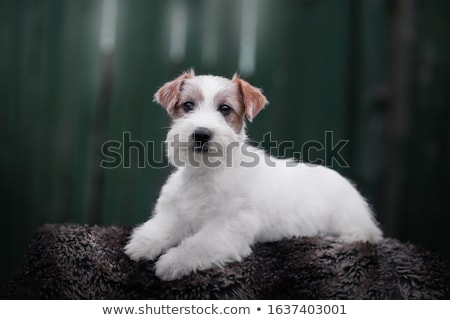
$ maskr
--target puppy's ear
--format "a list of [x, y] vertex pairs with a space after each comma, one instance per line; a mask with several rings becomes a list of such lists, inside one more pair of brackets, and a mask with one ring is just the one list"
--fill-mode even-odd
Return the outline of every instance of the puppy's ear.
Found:
[[160, 104], [164, 108], [165, 108], [171, 117], [172, 117], [174, 113], [174, 109], [179, 99], [180, 94], [184, 80], [191, 78], [195, 76], [194, 69], [190, 69], [186, 72], [185, 72], [174, 80], [166, 83], [155, 93], [154, 97], [154, 101]]
[[265, 106], [269, 102], [266, 98], [262, 93], [261, 89], [254, 87], [244, 80], [240, 79], [238, 74], [236, 72], [231, 80], [237, 83], [241, 92], [244, 105], [245, 111], [246, 116], [249, 121], [252, 122], [254, 118]]

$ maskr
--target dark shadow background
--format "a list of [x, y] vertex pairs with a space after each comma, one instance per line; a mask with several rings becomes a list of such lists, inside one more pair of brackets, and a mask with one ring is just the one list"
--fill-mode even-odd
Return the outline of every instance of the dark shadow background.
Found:
[[[306, 141], [315, 140], [325, 144], [325, 131], [332, 131], [334, 141], [349, 140], [342, 153], [350, 168], [333, 167], [355, 181], [373, 206], [387, 236], [428, 246], [450, 259], [449, 233], [450, 159], [450, 2], [446, 0], [279, 0], [199, 0], [195, 1], [103, 0], [0, 0], [0, 125], [1, 263], [0, 282], [8, 280], [20, 264], [27, 242], [39, 226], [46, 223], [133, 224], [146, 220], [170, 168], [140, 168], [139, 142], [152, 141], [157, 148], [149, 151], [150, 160], [160, 163], [165, 160], [160, 145], [170, 121], [164, 110], [151, 101], [157, 88], [189, 67], [194, 67], [197, 73], [211, 73], [231, 77], [236, 70], [247, 80], [263, 89], [271, 103], [249, 126], [249, 137], [258, 142], [269, 130], [276, 141], [294, 140], [296, 149], [286, 152], [291, 157]], [[108, 140], [122, 141], [123, 162], [131, 168], [103, 169], [101, 147]], [[124, 133], [128, 133], [132, 141], [123, 141]], [[316, 157], [326, 158], [328, 154], [320, 153]]]

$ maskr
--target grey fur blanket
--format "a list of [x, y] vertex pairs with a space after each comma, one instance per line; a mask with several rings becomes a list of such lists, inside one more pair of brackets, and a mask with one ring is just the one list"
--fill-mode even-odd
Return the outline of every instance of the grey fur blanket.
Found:
[[131, 230], [129, 226], [94, 227], [71, 225], [44, 225], [31, 242], [22, 268], [11, 282], [0, 291], [1, 298], [73, 299], [297, 299], [450, 299], [450, 272], [445, 263], [433, 253], [411, 244], [404, 244], [392, 239], [386, 239], [376, 244], [359, 242], [347, 243], [321, 238], [297, 238], [270, 243], [255, 244], [252, 254], [241, 262], [232, 263], [221, 269], [217, 268], [199, 272], [176, 281], [164, 282], [155, 277], [153, 270], [153, 262], [132, 262], [122, 251]]

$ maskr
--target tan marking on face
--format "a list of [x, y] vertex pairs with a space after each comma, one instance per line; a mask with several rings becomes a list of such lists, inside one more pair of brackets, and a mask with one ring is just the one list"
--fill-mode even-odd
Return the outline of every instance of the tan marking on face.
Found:
[[223, 89], [217, 92], [214, 98], [214, 104], [217, 109], [222, 105], [225, 104], [231, 107], [233, 110], [230, 114], [224, 117], [229, 126], [237, 133], [241, 132], [244, 122], [244, 107], [242, 99], [239, 88], [236, 84], [230, 81]]
[[197, 107], [204, 99], [203, 94], [201, 88], [197, 85], [192, 83], [188, 81], [185, 81], [180, 89], [179, 99], [174, 109], [174, 113], [173, 118], [178, 118], [184, 115], [185, 113], [183, 109], [183, 104], [187, 102], [192, 102]]
[[171, 117], [173, 118], [175, 110], [175, 106], [176, 106], [179, 100], [181, 89], [185, 81], [186, 80], [194, 77], [196, 75], [192, 69], [184, 73], [174, 80], [166, 83], [155, 93], [154, 97], [154, 101], [160, 104], [164, 108], [165, 108]]
[[[225, 104], [231, 107], [234, 111], [224, 117], [227, 123], [236, 133], [240, 133], [243, 127], [245, 115], [250, 122], [261, 111], [268, 102], [266, 98], [259, 89], [253, 86], [235, 74], [231, 80], [219, 77], [221, 82], [221, 87], [214, 96], [213, 101], [213, 108], [219, 112], [218, 109], [221, 105]], [[170, 116], [174, 119], [184, 116], [185, 112], [182, 105], [187, 102], [192, 102], [196, 108], [201, 104], [205, 103], [204, 99], [208, 96], [208, 92], [203, 92], [205, 81], [209, 76], [199, 76], [199, 82], [194, 81], [195, 75], [193, 70], [189, 70], [174, 80], [165, 84], [159, 89], [155, 95], [155, 101], [161, 104], [168, 112]]]

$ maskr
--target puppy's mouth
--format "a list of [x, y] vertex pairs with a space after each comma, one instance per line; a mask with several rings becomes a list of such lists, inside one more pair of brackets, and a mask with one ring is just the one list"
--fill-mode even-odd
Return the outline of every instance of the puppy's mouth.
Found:
[[191, 146], [191, 150], [195, 152], [196, 153], [205, 153], [209, 152], [211, 148], [211, 142], [201, 143], [197, 141], [192, 141]]

